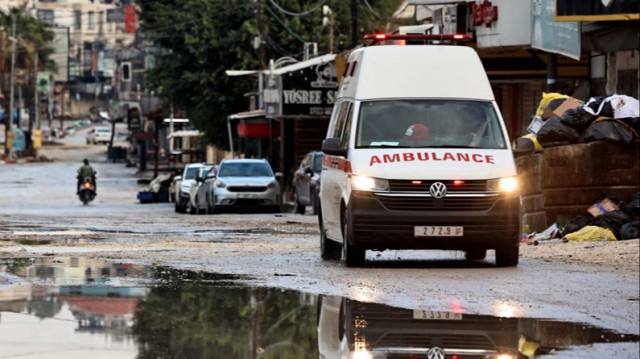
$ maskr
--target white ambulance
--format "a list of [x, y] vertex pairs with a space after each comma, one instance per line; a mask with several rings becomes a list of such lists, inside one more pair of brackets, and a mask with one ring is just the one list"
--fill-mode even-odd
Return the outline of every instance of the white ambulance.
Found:
[[[495, 250], [497, 265], [502, 266], [518, 265], [520, 228], [520, 203], [514, 158], [505, 126], [484, 69], [476, 52], [471, 47], [446, 45], [384, 45], [358, 48], [349, 55], [323, 148], [324, 155], [320, 199], [321, 255], [323, 259], [343, 259], [348, 267], [364, 265], [366, 250], [407, 249], [440, 249], [465, 251], [467, 260], [483, 260], [488, 250]], [[517, 150], [523, 154], [533, 152], [533, 143], [525, 142]], [[409, 40], [421, 39], [419, 35], [408, 35]], [[402, 35], [387, 35], [395, 40], [402, 39]], [[384, 40], [383, 35], [376, 35], [376, 39]]]

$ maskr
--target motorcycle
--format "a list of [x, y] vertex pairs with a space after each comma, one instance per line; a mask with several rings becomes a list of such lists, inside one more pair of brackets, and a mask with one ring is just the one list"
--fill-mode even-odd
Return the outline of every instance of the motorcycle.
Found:
[[78, 194], [80, 201], [82, 201], [84, 205], [88, 205], [88, 203], [92, 201], [96, 197], [95, 185], [90, 177], [86, 177], [81, 183], [81, 186]]

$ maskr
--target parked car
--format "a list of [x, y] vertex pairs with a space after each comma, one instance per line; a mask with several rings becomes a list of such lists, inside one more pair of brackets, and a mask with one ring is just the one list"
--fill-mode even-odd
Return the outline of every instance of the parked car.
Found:
[[190, 200], [191, 190], [191, 186], [196, 182], [195, 179], [201, 168], [206, 168], [207, 170], [213, 165], [200, 163], [192, 163], [185, 166], [182, 176], [175, 179], [176, 183], [175, 188], [175, 196], [174, 200], [175, 204], [175, 211], [179, 213], [184, 213], [191, 210], [190, 208], [191, 204]]
[[86, 138], [86, 143], [89, 144], [105, 143], [106, 144], [110, 142], [112, 134], [111, 128], [107, 127], [94, 127], [87, 133]]
[[190, 212], [192, 214], [198, 214], [202, 212], [206, 214], [213, 214], [213, 199], [212, 201], [214, 184], [218, 167], [216, 164], [207, 170], [203, 167], [200, 171], [202, 171], [196, 177], [196, 183], [191, 188], [191, 195], [190, 199], [191, 203]]
[[299, 167], [294, 174], [293, 181], [293, 193], [294, 209], [297, 214], [304, 214], [307, 206], [312, 206], [313, 214], [318, 214], [319, 204], [319, 197], [320, 181], [322, 169], [322, 162], [323, 154], [321, 151], [309, 152], [303, 159]]
[[223, 160], [219, 167], [215, 181], [215, 186], [212, 197], [213, 201], [210, 205], [212, 210], [216, 210], [232, 208], [257, 208], [264, 207], [276, 212], [280, 210], [280, 186], [277, 179], [282, 177], [281, 173], [274, 174], [268, 162], [263, 159], [235, 159], [231, 160]]

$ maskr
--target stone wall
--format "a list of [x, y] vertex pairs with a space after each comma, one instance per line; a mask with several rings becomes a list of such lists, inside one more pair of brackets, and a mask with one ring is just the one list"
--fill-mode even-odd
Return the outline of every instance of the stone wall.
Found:
[[632, 195], [640, 190], [640, 141], [627, 145], [618, 144], [599, 141], [591, 143], [545, 148], [543, 152], [519, 158], [516, 160], [521, 188], [523, 211], [523, 224], [528, 224], [532, 230], [539, 232], [558, 220], [567, 220], [573, 216], [587, 214], [586, 209], [603, 196], [613, 196], [623, 201], [628, 201]]

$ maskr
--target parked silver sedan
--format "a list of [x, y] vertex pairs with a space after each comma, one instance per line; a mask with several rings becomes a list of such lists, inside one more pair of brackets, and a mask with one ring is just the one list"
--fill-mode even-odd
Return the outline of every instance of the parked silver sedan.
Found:
[[218, 211], [223, 209], [238, 208], [264, 208], [273, 211], [280, 211], [280, 186], [276, 177], [281, 177], [281, 174], [274, 174], [268, 162], [263, 159], [235, 159], [231, 160], [223, 160], [218, 170], [213, 189], [213, 202], [211, 206], [211, 210]]

